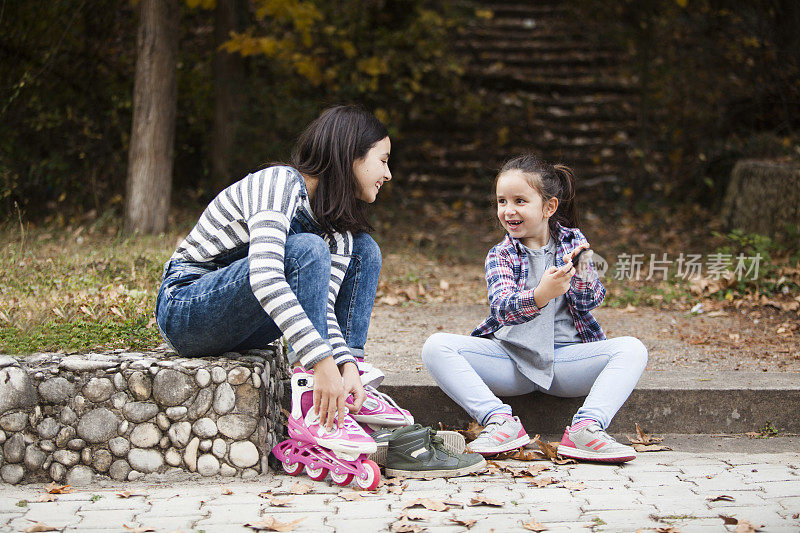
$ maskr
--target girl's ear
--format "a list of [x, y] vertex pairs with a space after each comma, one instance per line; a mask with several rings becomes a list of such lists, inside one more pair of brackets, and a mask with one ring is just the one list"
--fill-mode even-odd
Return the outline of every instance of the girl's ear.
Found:
[[546, 218], [552, 217], [557, 210], [559, 201], [557, 197], [551, 197], [543, 206], [543, 213]]

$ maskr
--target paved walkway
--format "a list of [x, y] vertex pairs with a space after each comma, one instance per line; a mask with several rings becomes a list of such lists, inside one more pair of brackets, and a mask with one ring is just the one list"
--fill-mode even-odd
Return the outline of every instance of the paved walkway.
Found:
[[[3, 485], [0, 494], [0, 531], [23, 531], [39, 520], [62, 531], [132, 531], [125, 526], [143, 531], [226, 532], [255, 531], [243, 525], [273, 518], [284, 523], [302, 518], [295, 531], [348, 532], [388, 531], [410, 501], [427, 498], [433, 502], [448, 501], [449, 510], [408, 509], [427, 518], [411, 523], [431, 532], [459, 532], [468, 530], [451, 520], [476, 520], [470, 532], [521, 531], [532, 518], [552, 531], [631, 531], [673, 527], [675, 532], [726, 531], [721, 515], [744, 519], [771, 532], [800, 532], [800, 453], [782, 451], [778, 453], [709, 451], [702, 453], [680, 451], [642, 453], [634, 462], [624, 466], [582, 464], [561, 466], [543, 462], [504, 461], [498, 464], [511, 470], [548, 465], [552, 468], [537, 474], [536, 479], [552, 478], [552, 483], [538, 488], [527, 479], [502, 470], [474, 477], [429, 480], [406, 480], [395, 486], [383, 484], [374, 493], [360, 493], [325, 482], [314, 482], [305, 476], [269, 475], [250, 480], [213, 481], [165, 476], [124, 484], [107, 481], [67, 494], [57, 495], [54, 502], [37, 502], [44, 484], [16, 486]], [[278, 498], [294, 496], [285, 506], [276, 506], [258, 494], [268, 490]], [[498, 506], [468, 505], [475, 497], [497, 502]], [[308, 494], [290, 494], [298, 483], [308, 485]], [[125, 499], [116, 494], [124, 490], [135, 494]], [[708, 498], [727, 496], [714, 502]], [[223, 494], [225, 486], [231, 494]]]

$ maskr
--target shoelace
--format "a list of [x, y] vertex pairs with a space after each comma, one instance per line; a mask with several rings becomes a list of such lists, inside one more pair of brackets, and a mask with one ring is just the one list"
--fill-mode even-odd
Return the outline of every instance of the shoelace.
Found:
[[364, 387], [366, 391], [370, 392], [373, 395], [381, 399], [395, 408], [401, 413], [403, 417], [406, 422], [411, 423], [411, 421], [406, 415], [402, 408], [388, 395], [379, 391], [373, 387], [368, 385]]
[[496, 431], [498, 431], [501, 425], [501, 422], [494, 421], [490, 421], [484, 428], [484, 429], [481, 433], [478, 438], [482, 435], [485, 435], [484, 439], [491, 439]]
[[[596, 426], [594, 427], [598, 428], [591, 432], [593, 433], [602, 437], [608, 440], [613, 443], [618, 444], [619, 444], [617, 441], [604, 430], [599, 427], [600, 426]], [[590, 430], [591, 431], [591, 428], [589, 428]]]

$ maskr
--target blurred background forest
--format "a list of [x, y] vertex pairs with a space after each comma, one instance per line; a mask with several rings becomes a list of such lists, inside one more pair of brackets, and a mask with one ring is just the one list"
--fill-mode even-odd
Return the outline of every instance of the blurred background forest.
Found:
[[[531, 151], [576, 169], [589, 238], [608, 256], [628, 250], [678, 253], [687, 250], [765, 253], [777, 264], [757, 285], [718, 284], [676, 294], [676, 288], [610, 287], [612, 305], [657, 304], [676, 298], [684, 305], [699, 297], [769, 299], [784, 313], [800, 308], [797, 227], [800, 144], [800, 5], [790, 0], [617, 0], [522, 1], [508, 0], [171, 0], [161, 3], [173, 7], [166, 28], [175, 48], [174, 149], [166, 172], [166, 227], [141, 227], [157, 236], [134, 238], [124, 230], [131, 175], [137, 31], [142, 32], [146, 0], [63, 0], [23, 2], [0, 0], [0, 212], [7, 279], [0, 283], [0, 319], [7, 350], [30, 349], [9, 344], [22, 330], [31, 333], [30, 347], [43, 343], [35, 328], [108, 321], [137, 326], [124, 335], [154, 335], [149, 318], [160, 266], [209, 201], [223, 188], [268, 162], [286, 160], [297, 134], [327, 105], [361, 103], [385, 121], [392, 135], [392, 180], [383, 190], [373, 212], [377, 238], [388, 256], [417, 257], [417, 268], [388, 265], [381, 291], [385, 302], [410, 301], [455, 291], [457, 275], [424, 277], [446, 264], [479, 266], [487, 249], [502, 236], [492, 221], [492, 179], [505, 158]], [[736, 163], [756, 159], [787, 170], [778, 226], [735, 229], [738, 204], [725, 197]], [[740, 193], [752, 200], [751, 212], [768, 212], [770, 204], [758, 195]], [[54, 281], [53, 273], [79, 269], [87, 279]], [[478, 280], [475, 301], [486, 299]]]

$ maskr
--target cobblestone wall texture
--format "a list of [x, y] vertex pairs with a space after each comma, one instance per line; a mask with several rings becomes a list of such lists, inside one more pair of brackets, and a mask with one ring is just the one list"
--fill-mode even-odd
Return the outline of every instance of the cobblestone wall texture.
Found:
[[97, 473], [120, 481], [137, 479], [145, 474], [177, 468], [206, 475], [252, 477], [266, 471], [269, 451], [285, 433], [281, 417], [282, 381], [288, 374], [282, 350], [276, 349], [225, 354], [214, 358], [182, 358], [164, 351], [143, 353], [120, 351], [85, 355], [39, 354], [23, 358], [0, 356], [0, 477], [6, 484], [47, 480], [85, 486]]

